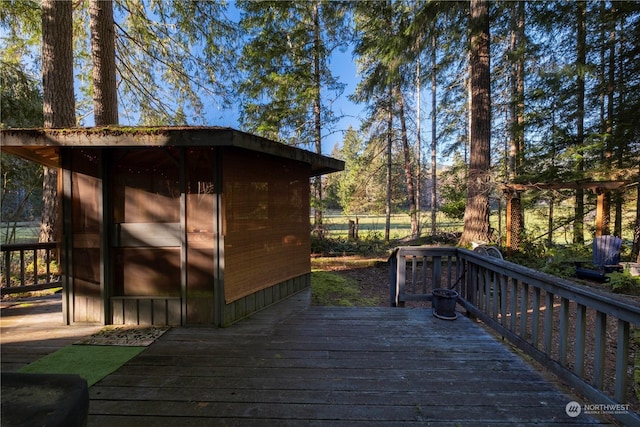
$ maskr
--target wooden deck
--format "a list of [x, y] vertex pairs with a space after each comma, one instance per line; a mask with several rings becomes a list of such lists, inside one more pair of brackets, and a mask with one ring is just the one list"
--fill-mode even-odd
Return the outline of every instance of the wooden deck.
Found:
[[0, 304], [0, 336], [1, 366], [2, 372], [16, 372], [22, 367], [100, 330], [103, 326], [93, 325], [81, 325], [67, 326], [63, 325], [61, 294], [14, 300], [3, 300]]
[[566, 414], [565, 407], [572, 400], [581, 401], [561, 390], [506, 346], [475, 323], [462, 315], [455, 322], [433, 318], [430, 309], [308, 307], [308, 293], [303, 292], [227, 329], [191, 328], [173, 328], [138, 356], [91, 388], [89, 426], [268, 426], [394, 426], [423, 425], [462, 426], [600, 424], [601, 420], [582, 414], [573, 419]]

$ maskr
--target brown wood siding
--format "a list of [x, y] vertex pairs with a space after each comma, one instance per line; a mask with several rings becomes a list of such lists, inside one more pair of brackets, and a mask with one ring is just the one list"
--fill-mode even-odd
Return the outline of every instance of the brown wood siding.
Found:
[[217, 168], [216, 149], [212, 147], [194, 147], [186, 151], [186, 166], [185, 170], [186, 186], [186, 201], [185, 218], [187, 248], [186, 253], [186, 300], [185, 305], [186, 323], [191, 324], [207, 324], [211, 325], [215, 323], [215, 274], [217, 270], [216, 231], [217, 206], [218, 190], [216, 184]]
[[310, 269], [309, 197], [309, 166], [301, 163], [286, 161], [269, 156], [229, 149], [224, 152], [222, 161], [224, 198], [223, 230], [224, 236], [224, 278], [225, 300], [227, 304], [265, 288], [308, 273]]
[[181, 297], [181, 259], [180, 252], [181, 240], [180, 215], [179, 150], [169, 148], [159, 149], [119, 149], [114, 151], [112, 160], [113, 230], [114, 259], [113, 264], [113, 296], [162, 296]]
[[71, 322], [103, 322], [101, 283], [101, 236], [100, 232], [102, 221], [102, 184], [98, 176], [100, 167], [99, 163], [100, 153], [94, 149], [87, 148], [75, 150], [71, 153], [73, 169], [71, 183], [72, 228], [73, 232], [72, 247], [72, 291]]

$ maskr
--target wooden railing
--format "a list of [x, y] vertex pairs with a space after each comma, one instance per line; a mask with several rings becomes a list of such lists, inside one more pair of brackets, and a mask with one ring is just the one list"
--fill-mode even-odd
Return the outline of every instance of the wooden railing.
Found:
[[452, 288], [459, 293], [458, 304], [470, 315], [479, 319], [545, 367], [596, 405], [614, 405], [607, 408], [617, 408], [610, 414], [626, 425], [640, 425], [640, 417], [637, 413], [638, 403], [634, 389], [640, 386], [634, 380], [634, 372], [640, 368], [640, 349], [631, 344], [634, 335], [640, 339], [640, 307], [606, 293], [506, 261], [464, 249], [447, 247], [399, 247], [390, 258], [391, 268], [390, 298], [392, 306], [404, 306], [405, 302], [430, 300], [433, 288]]
[[62, 286], [62, 281], [58, 273], [51, 268], [57, 245], [56, 241], [47, 243], [9, 244], [0, 245], [0, 256], [2, 260], [0, 267], [1, 295], [36, 291], [54, 288]]

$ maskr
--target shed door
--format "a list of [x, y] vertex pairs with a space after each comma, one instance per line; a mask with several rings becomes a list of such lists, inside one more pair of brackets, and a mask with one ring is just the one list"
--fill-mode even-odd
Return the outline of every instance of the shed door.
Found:
[[[122, 300], [125, 305], [128, 297], [139, 305], [139, 301], [151, 301], [155, 298], [177, 299], [178, 318], [180, 318], [181, 270], [180, 182], [179, 151], [170, 149], [119, 149], [114, 152], [112, 167], [112, 187], [113, 219], [112, 235], [113, 257], [112, 296]], [[135, 308], [134, 314], [139, 316], [139, 308]], [[164, 321], [151, 320], [156, 324]], [[125, 319], [125, 323], [131, 323], [130, 319]]]

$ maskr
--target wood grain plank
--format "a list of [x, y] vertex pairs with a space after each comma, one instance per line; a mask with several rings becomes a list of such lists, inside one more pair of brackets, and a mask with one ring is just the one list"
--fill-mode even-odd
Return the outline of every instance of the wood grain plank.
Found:
[[562, 391], [476, 323], [462, 315], [457, 321], [445, 321], [432, 317], [430, 309], [313, 307], [306, 309], [288, 309], [277, 304], [274, 310], [269, 309], [226, 329], [174, 328], [136, 357], [90, 389], [91, 403], [89, 425], [136, 425], [303, 425], [382, 425], [386, 426], [435, 425], [507, 425], [518, 424], [567, 425], [595, 424], [601, 421], [590, 416], [568, 417], [565, 412], [566, 403], [578, 399]]

